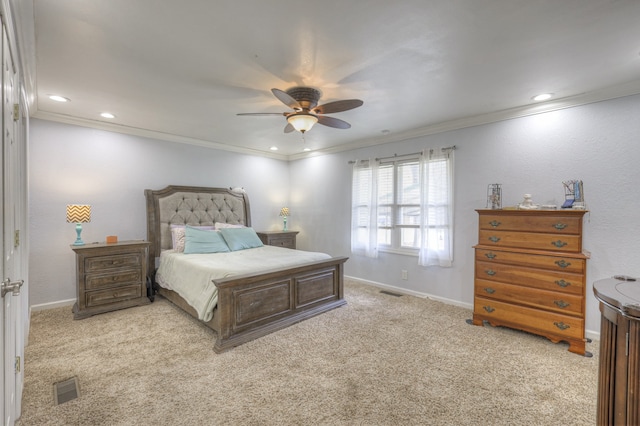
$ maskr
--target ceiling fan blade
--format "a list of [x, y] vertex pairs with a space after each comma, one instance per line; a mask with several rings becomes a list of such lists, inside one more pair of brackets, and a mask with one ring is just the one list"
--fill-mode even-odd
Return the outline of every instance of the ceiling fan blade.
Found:
[[293, 109], [298, 110], [302, 110], [302, 108], [298, 101], [292, 97], [286, 92], [276, 88], [272, 88], [272, 93], [282, 102], [286, 105]]
[[351, 125], [345, 121], [332, 117], [323, 116], [319, 116], [318, 119], [318, 123], [326, 126], [336, 128], [343, 129], [347, 129], [351, 127]]
[[235, 115], [242, 116], [280, 116], [287, 115], [287, 113], [239, 113]]
[[290, 133], [294, 131], [296, 129], [289, 123], [288, 122], [284, 129], [284, 133]]
[[321, 105], [320, 105], [313, 109], [313, 112], [319, 114], [327, 114], [345, 111], [359, 107], [363, 105], [363, 101], [358, 99], [351, 99], [347, 100], [343, 100], [331, 102]]

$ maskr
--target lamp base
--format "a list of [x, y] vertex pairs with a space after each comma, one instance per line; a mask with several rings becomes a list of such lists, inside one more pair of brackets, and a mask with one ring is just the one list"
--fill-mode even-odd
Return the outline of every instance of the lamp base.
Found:
[[283, 231], [287, 231], [287, 217], [285, 217], [287, 216], [283, 217]]
[[82, 227], [81, 223], [77, 223], [76, 226], [77, 240], [72, 244], [76, 246], [82, 245], [86, 244], [82, 241], [81, 237]]

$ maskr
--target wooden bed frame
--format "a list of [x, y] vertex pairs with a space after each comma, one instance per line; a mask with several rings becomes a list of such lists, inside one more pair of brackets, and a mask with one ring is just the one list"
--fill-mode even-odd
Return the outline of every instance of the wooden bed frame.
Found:
[[[218, 301], [211, 321], [203, 323], [217, 332], [214, 350], [218, 353], [345, 304], [343, 289], [344, 264], [348, 257], [335, 257], [328, 260], [309, 263], [291, 268], [244, 275], [213, 281], [218, 289]], [[245, 192], [228, 189], [185, 186], [169, 186], [160, 190], [145, 190], [147, 210], [147, 238], [151, 244], [149, 250], [149, 279], [152, 284], [152, 296], [157, 292], [196, 318], [197, 312], [175, 292], [161, 287], [155, 282], [155, 274], [161, 250], [171, 248], [171, 224], [202, 226], [222, 222], [251, 226], [249, 201]]]

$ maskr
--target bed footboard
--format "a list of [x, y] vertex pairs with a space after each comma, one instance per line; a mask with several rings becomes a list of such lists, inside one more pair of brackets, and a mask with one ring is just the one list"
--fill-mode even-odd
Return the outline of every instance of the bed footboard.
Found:
[[343, 282], [344, 267], [347, 257], [338, 257], [322, 262], [316, 262], [285, 270], [278, 270], [257, 275], [247, 275], [214, 281], [218, 289], [218, 303], [216, 315], [219, 326], [214, 351], [219, 353], [244, 343], [345, 304]]

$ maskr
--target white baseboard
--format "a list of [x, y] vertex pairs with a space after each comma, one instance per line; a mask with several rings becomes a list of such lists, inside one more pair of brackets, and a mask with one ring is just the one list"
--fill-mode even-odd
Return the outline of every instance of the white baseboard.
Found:
[[[460, 307], [473, 311], [473, 304], [466, 303], [451, 299], [436, 296], [428, 293], [424, 293], [397, 287], [386, 284], [351, 276], [345, 276], [345, 278], [350, 278], [366, 284], [394, 292], [419, 297], [425, 298]], [[600, 341], [600, 333], [592, 330], [585, 330], [585, 337], [595, 341]]]
[[76, 299], [71, 299], [67, 300], [64, 300], [53, 302], [35, 305], [30, 305], [30, 310], [31, 312], [51, 309], [68, 306], [72, 306], [76, 303]]

